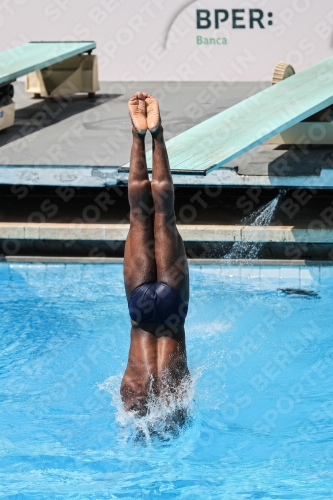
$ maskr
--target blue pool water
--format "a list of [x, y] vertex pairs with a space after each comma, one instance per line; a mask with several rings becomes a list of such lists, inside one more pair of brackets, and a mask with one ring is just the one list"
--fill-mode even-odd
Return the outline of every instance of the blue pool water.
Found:
[[[24, 265], [2, 263], [0, 270], [0, 498], [11, 499], [194, 499], [327, 499], [333, 497], [333, 342], [332, 332], [333, 272], [324, 268], [300, 271], [296, 268], [274, 269], [191, 266], [191, 298], [187, 327], [188, 362], [194, 381], [185, 398], [192, 420], [176, 436], [169, 433], [149, 434], [149, 422], [135, 420], [123, 412], [118, 393], [119, 384], [126, 362], [129, 344], [129, 324], [120, 265]], [[301, 288], [315, 292], [310, 296], [285, 293], [280, 288]], [[150, 418], [156, 423], [164, 418], [163, 408], [151, 408]]]

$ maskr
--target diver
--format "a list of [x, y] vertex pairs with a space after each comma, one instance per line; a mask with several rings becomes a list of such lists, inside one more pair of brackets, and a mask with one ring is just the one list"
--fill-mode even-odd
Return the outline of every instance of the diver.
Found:
[[[122, 381], [120, 391], [125, 409], [142, 415], [146, 414], [150, 395], [162, 397], [173, 392], [189, 374], [187, 365], [184, 322], [187, 314], [189, 298], [189, 275], [187, 259], [183, 241], [177, 229], [174, 208], [174, 191], [157, 98], [143, 92], [137, 92], [128, 102], [132, 126], [133, 140], [131, 152], [128, 191], [130, 210], [130, 227], [125, 246], [124, 263], [124, 281], [131, 323], [131, 336], [128, 363]], [[149, 181], [145, 152], [145, 136], [148, 129], [151, 133], [153, 150], [152, 182]]]

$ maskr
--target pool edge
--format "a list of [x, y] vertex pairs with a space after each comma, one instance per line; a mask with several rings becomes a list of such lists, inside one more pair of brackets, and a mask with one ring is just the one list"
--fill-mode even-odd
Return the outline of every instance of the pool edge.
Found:
[[[273, 266], [286, 267], [290, 266], [305, 267], [333, 267], [333, 261], [312, 260], [292, 260], [270, 259], [188, 259], [189, 265], [217, 265], [224, 266], [228, 265], [255, 266]], [[100, 264], [123, 264], [123, 258], [113, 257], [79, 257], [56, 256], [1, 256], [0, 262], [19, 263], [55, 263]]]

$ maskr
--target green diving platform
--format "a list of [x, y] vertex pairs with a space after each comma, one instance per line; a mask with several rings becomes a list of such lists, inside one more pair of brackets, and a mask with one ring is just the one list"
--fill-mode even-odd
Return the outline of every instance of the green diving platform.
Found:
[[[333, 56], [297, 73], [223, 111], [167, 141], [167, 146], [172, 174], [199, 175], [204, 175], [222, 166], [257, 146], [333, 104]], [[151, 168], [152, 154], [150, 150], [146, 155], [149, 170]], [[129, 172], [129, 163], [119, 168], [119, 172]]]
[[92, 50], [96, 48], [96, 43], [92, 41], [86, 42], [31, 42], [0, 53], [0, 130], [11, 127], [14, 123], [15, 117], [14, 88], [12, 84], [20, 77], [26, 76], [26, 92], [34, 94], [34, 97], [63, 97], [72, 94], [86, 92], [91, 97], [99, 88], [96, 56], [91, 54]]
[[87, 42], [31, 42], [8, 50], [0, 53], [0, 86], [14, 81], [18, 78], [26, 75], [35, 71], [40, 70], [66, 60], [74, 56], [85, 53], [89, 53], [96, 48], [96, 43], [92, 41]]

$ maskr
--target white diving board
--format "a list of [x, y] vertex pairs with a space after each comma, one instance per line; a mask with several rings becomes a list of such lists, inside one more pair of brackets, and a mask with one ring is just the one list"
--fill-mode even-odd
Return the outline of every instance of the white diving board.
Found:
[[42, 69], [70, 58], [76, 55], [82, 54], [86, 52], [90, 52], [96, 47], [96, 43], [92, 41], [88, 42], [31, 42], [0, 53], [0, 86], [14, 81], [18, 78], [38, 70]]
[[[281, 132], [309, 117], [333, 103], [333, 56], [332, 56], [256, 94], [182, 133], [166, 142], [172, 174], [205, 175], [209, 172], [225, 164]], [[146, 155], [149, 170], [152, 162], [151, 150]], [[119, 172], [127, 172], [129, 168], [129, 163], [119, 168]]]

